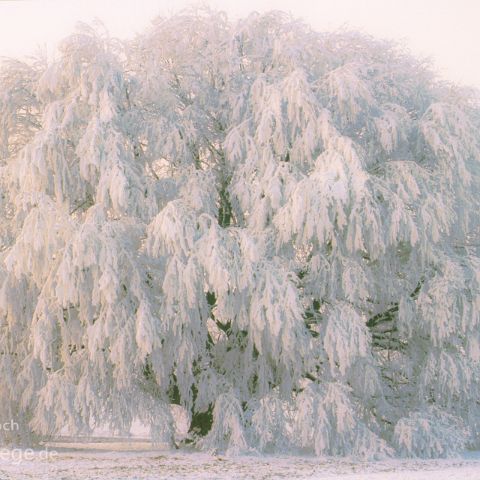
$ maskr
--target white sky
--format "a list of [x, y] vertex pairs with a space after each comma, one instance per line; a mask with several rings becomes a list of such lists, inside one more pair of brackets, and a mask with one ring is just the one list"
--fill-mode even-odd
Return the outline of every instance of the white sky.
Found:
[[[330, 30], [345, 26], [363, 31], [378, 37], [403, 40], [414, 54], [433, 58], [436, 69], [444, 78], [465, 84], [480, 87], [480, 0], [225, 0], [209, 0], [208, 4], [214, 8], [225, 10], [233, 19], [256, 10], [261, 12], [273, 9], [283, 10], [303, 19], [317, 30]], [[39, 46], [46, 47], [50, 55], [54, 52], [56, 42], [73, 31], [77, 21], [91, 22], [95, 18], [101, 19], [113, 36], [128, 38], [143, 30], [156, 15], [173, 13], [190, 4], [189, 0], [37, 0], [0, 0], [0, 56], [23, 56], [34, 52]]]

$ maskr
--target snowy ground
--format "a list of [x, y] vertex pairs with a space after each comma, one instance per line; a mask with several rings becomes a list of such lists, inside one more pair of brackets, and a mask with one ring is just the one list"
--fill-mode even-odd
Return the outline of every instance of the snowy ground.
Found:
[[372, 462], [358, 462], [334, 459], [317, 459], [305, 457], [258, 457], [252, 456], [232, 458], [195, 453], [184, 453], [147, 450], [113, 451], [84, 448], [80, 449], [61, 449], [45, 451], [18, 451], [10, 450], [10, 456], [4, 449], [0, 455], [0, 480], [21, 480], [26, 479], [51, 480], [101, 480], [205, 479], [324, 479], [361, 480], [449, 480], [453, 479], [472, 480], [480, 480], [480, 455], [466, 455], [459, 459], [422, 461], [418, 460], [396, 460]]

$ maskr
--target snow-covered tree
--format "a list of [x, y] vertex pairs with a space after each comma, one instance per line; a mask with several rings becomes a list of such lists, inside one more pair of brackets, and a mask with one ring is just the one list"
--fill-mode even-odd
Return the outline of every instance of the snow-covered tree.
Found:
[[255, 14], [233, 24], [222, 13], [200, 10], [157, 19], [147, 33], [123, 44], [85, 25], [62, 43], [54, 63], [6, 61], [0, 73], [0, 417], [23, 422], [21, 431], [43, 436], [64, 430], [87, 433], [100, 424], [126, 433], [136, 417], [151, 426], [152, 440], [174, 442], [172, 405], [183, 407], [191, 419], [187, 441], [211, 451], [293, 451], [340, 455], [442, 455], [480, 443], [480, 262], [477, 241], [479, 232], [480, 112], [476, 93], [438, 82], [427, 66], [394, 45], [352, 32], [321, 34], [281, 13]]

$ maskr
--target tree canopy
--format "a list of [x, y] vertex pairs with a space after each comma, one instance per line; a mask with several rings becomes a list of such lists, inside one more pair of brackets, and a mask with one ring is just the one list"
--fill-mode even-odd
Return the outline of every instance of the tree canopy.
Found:
[[177, 442], [172, 405], [179, 405], [189, 414], [190, 430], [184, 441], [213, 452], [282, 451], [335, 455], [399, 455], [441, 456], [480, 442], [480, 284], [479, 235], [480, 111], [476, 93], [438, 81], [425, 63], [412, 57], [399, 46], [354, 32], [319, 33], [283, 13], [254, 14], [233, 23], [222, 13], [200, 10], [157, 19], [145, 34], [124, 43], [86, 25], [62, 42], [55, 62], [4, 60], [0, 73], [0, 415], [22, 421], [21, 434], [47, 436], [63, 430], [85, 434], [103, 424], [125, 433], [136, 418], [150, 425], [153, 441]]

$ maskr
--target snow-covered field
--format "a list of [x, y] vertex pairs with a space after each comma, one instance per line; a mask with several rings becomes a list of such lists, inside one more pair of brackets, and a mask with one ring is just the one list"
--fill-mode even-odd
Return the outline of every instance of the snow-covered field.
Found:
[[155, 450], [106, 451], [85, 448], [81, 449], [63, 449], [44, 451], [9, 451], [10, 455], [3, 449], [0, 461], [0, 479], [5, 480], [21, 480], [25, 479], [46, 480], [54, 479], [63, 480], [101, 480], [206, 479], [297, 479], [400, 480], [445, 480], [455, 479], [476, 480], [480, 479], [480, 454], [466, 455], [461, 458], [444, 460], [395, 460], [371, 462], [361, 462], [342, 459], [276, 456], [272, 457], [245, 456], [232, 458], [195, 453], [183, 453]]

